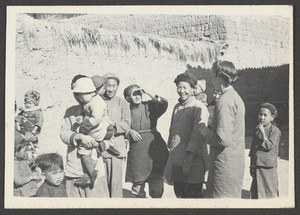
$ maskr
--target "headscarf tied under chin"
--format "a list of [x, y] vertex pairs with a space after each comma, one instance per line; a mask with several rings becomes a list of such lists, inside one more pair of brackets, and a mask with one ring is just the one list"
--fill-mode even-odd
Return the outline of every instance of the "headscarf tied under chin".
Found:
[[190, 84], [192, 88], [196, 88], [195, 87], [197, 83], [197, 80], [195, 76], [189, 73], [184, 73], [180, 74], [175, 78], [174, 83], [176, 83], [176, 85], [180, 82], [186, 82]]
[[274, 117], [274, 119], [277, 115], [277, 110], [275, 106], [269, 103], [262, 103], [259, 108], [260, 109], [261, 108], [265, 108], [269, 110]]

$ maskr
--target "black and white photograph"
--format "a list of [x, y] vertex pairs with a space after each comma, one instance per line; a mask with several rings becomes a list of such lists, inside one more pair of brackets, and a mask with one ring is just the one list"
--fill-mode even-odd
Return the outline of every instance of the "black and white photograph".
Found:
[[295, 208], [294, 134], [293, 25], [293, 7], [288, 5], [235, 5], [165, 6], [7, 6], [5, 96], [5, 177], [4, 207], [8, 209], [33, 208], [202, 208]]

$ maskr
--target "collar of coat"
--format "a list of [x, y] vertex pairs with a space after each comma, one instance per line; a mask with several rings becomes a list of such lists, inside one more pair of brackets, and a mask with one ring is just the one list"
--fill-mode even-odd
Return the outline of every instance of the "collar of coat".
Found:
[[190, 96], [186, 101], [182, 102], [181, 99], [178, 99], [178, 101], [181, 105], [185, 106], [189, 104], [195, 100], [195, 97], [194, 96]]

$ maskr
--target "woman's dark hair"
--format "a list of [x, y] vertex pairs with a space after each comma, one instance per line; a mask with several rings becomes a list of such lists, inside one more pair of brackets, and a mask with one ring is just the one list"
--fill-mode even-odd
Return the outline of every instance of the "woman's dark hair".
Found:
[[51, 171], [59, 169], [59, 168], [63, 170], [64, 169], [63, 164], [63, 160], [61, 156], [56, 153], [50, 153], [48, 154], [43, 154], [38, 156], [35, 161], [36, 165], [43, 171], [41, 172], [47, 171]]
[[75, 76], [74, 77], [71, 82], [71, 89], [73, 89], [72, 85], [79, 79], [88, 77], [89, 76], [79, 74]]
[[214, 62], [212, 66], [212, 70], [215, 76], [219, 76], [223, 78], [229, 86], [230, 85], [238, 80], [238, 76], [237, 71], [233, 63], [228, 61], [222, 61], [218, 60]]

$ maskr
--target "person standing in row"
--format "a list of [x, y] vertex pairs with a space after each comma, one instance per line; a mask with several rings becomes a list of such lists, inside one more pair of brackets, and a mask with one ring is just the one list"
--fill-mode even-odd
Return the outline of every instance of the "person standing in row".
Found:
[[102, 153], [104, 160], [109, 191], [111, 198], [122, 198], [123, 196], [122, 184], [123, 174], [123, 159], [127, 157], [127, 152], [125, 140], [125, 135], [130, 129], [131, 119], [130, 108], [128, 102], [124, 99], [116, 96], [120, 81], [119, 77], [113, 73], [108, 73], [103, 76], [106, 80], [105, 88], [105, 92], [103, 98], [107, 105], [108, 115], [111, 121], [110, 122], [114, 129], [114, 133], [113, 144], [116, 149], [120, 154], [117, 156], [112, 155], [106, 152]]
[[[130, 103], [131, 115], [131, 129], [128, 131], [130, 147], [128, 154], [126, 177], [126, 182], [132, 182], [132, 196], [140, 198], [145, 198], [146, 194], [144, 190], [146, 181], [149, 186], [149, 195], [153, 198], [161, 198], [164, 190], [163, 173], [168, 157], [168, 150], [166, 144], [161, 135], [156, 129], [158, 118], [164, 114], [168, 106], [167, 100], [159, 96], [152, 96], [149, 92], [142, 89], [137, 85], [133, 84], [124, 89], [124, 98]], [[142, 102], [143, 95], [147, 95], [146, 94], [152, 98], [150, 100]]]
[[242, 185], [244, 176], [245, 158], [245, 107], [241, 98], [231, 85], [238, 79], [237, 72], [233, 63], [226, 61], [214, 61], [212, 68], [212, 80], [215, 90], [221, 91], [221, 96], [215, 107], [213, 120], [210, 131], [207, 127], [200, 132], [207, 138], [207, 142], [210, 144], [209, 167], [209, 171], [206, 195], [207, 198], [241, 198], [242, 192]]
[[197, 81], [197, 79], [192, 75], [188, 73], [182, 73], [176, 77], [175, 81], [177, 88], [177, 92], [179, 96], [179, 103], [176, 104], [173, 111], [169, 133], [168, 146], [170, 150], [168, 161], [164, 172], [164, 176], [169, 184], [174, 184], [174, 191], [177, 198], [203, 198], [203, 186], [208, 154], [204, 136], [199, 132], [207, 126], [208, 117], [209, 113], [205, 105], [200, 101], [195, 99], [193, 95]]
[[[60, 137], [63, 143], [67, 145], [67, 152], [65, 168], [66, 184], [66, 189], [68, 197], [78, 198], [95, 197], [103, 197], [108, 198], [109, 196], [108, 188], [102, 156], [99, 156], [97, 160], [97, 164], [95, 169], [98, 171], [97, 180], [93, 187], [89, 186], [80, 186], [75, 184], [75, 181], [82, 177], [86, 172], [84, 168], [82, 163], [81, 158], [78, 154], [78, 146], [80, 145], [89, 149], [98, 148], [100, 152], [106, 150], [103, 144], [101, 144], [95, 140], [92, 136], [86, 135], [79, 132], [79, 125], [77, 121], [78, 117], [82, 116], [84, 109], [84, 104], [75, 92], [73, 95], [78, 104], [70, 107], [66, 111], [62, 123], [61, 128]], [[72, 80], [71, 84], [71, 88], [73, 88], [80, 79], [87, 77], [84, 75], [76, 75]]]
[[259, 123], [254, 131], [252, 144], [249, 155], [251, 159], [250, 162], [250, 173], [253, 178], [251, 187], [250, 191], [252, 200], [253, 199], [275, 198], [279, 196], [278, 184], [277, 161], [279, 149], [279, 144], [281, 133], [279, 129], [276, 125], [274, 120], [277, 115], [277, 111], [274, 105], [268, 103], [264, 103], [260, 105], [258, 116]]

